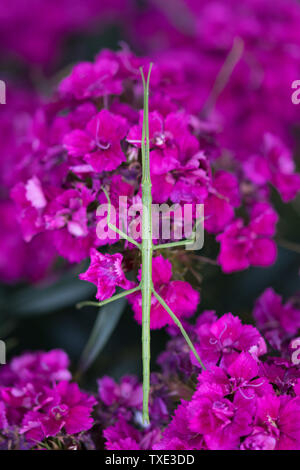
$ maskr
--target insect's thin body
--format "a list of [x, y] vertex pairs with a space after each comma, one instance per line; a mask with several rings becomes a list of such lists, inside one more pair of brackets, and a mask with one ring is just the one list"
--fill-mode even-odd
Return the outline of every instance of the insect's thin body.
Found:
[[150, 152], [149, 129], [149, 83], [152, 64], [150, 64], [147, 80], [146, 82], [142, 69], [141, 72], [144, 89], [144, 103], [143, 128], [141, 145], [142, 161], [142, 244], [138, 243], [125, 233], [110, 222], [110, 215], [111, 203], [107, 190], [103, 187], [108, 203], [107, 220], [108, 226], [123, 238], [132, 243], [141, 251], [142, 257], [142, 274], [140, 284], [134, 288], [117, 294], [110, 298], [98, 303], [92, 302], [83, 302], [78, 306], [91, 305], [101, 306], [125, 296], [141, 291], [142, 299], [142, 351], [143, 373], [143, 420], [145, 424], [149, 423], [150, 370], [150, 323], [151, 299], [152, 294], [173, 319], [174, 323], [178, 326], [188, 345], [203, 369], [205, 368], [199, 356], [180, 321], [172, 311], [167, 304], [154, 289], [152, 279], [152, 258], [154, 250], [186, 245], [194, 243], [194, 239], [183, 240], [176, 242], [172, 242], [160, 245], [153, 245], [152, 234], [152, 189], [150, 171]]
[[152, 287], [152, 253], [153, 249], [152, 234], [152, 188], [150, 172], [149, 136], [148, 113], [149, 87], [149, 82], [151, 69], [151, 65], [150, 67], [146, 84], [142, 74], [144, 89], [144, 111], [143, 126], [142, 141], [141, 145], [142, 149], [142, 274], [141, 281], [142, 303], [142, 348], [143, 370], [143, 421], [149, 423], [149, 410], [150, 378], [150, 318]]

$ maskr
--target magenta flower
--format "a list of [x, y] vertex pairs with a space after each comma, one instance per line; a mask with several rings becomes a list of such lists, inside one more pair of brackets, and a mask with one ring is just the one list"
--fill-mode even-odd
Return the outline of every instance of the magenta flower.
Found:
[[56, 350], [52, 350], [48, 352], [42, 352], [26, 353], [21, 356], [13, 358], [7, 367], [14, 378], [14, 382], [16, 383], [16, 379], [24, 383], [30, 382], [47, 383], [51, 383], [55, 381], [65, 381], [71, 379], [71, 374], [68, 369], [69, 365], [69, 359], [64, 351], [58, 349]]
[[98, 97], [116, 93], [118, 95], [122, 93], [122, 82], [117, 75], [119, 69], [119, 65], [117, 61], [99, 56], [98, 60], [94, 63], [87, 62], [83, 62], [75, 66], [69, 76], [62, 80], [59, 86], [59, 91], [62, 97], [70, 98], [74, 97], [79, 100], [91, 97]]
[[240, 448], [242, 450], [274, 450], [276, 446], [276, 438], [266, 432], [263, 428], [256, 426], [253, 430], [251, 434], [244, 440]]
[[94, 398], [80, 391], [78, 385], [74, 383], [63, 382], [59, 382], [53, 390], [49, 390], [49, 400], [45, 401], [42, 405], [38, 406], [32, 411], [30, 411], [24, 416], [20, 432], [25, 434], [28, 440], [40, 440], [50, 436], [55, 436], [63, 427], [68, 434], [73, 434], [90, 429], [93, 424], [93, 420], [90, 416], [93, 406], [97, 403]]
[[188, 403], [183, 401], [177, 408], [171, 421], [167, 428], [164, 431], [162, 440], [153, 446], [153, 450], [200, 450], [206, 448], [202, 435], [190, 429], [187, 409]]
[[219, 262], [224, 272], [229, 273], [236, 271], [247, 269], [250, 265], [257, 266], [268, 266], [274, 262], [276, 258], [277, 252], [276, 244], [270, 237], [274, 235], [278, 217], [275, 211], [267, 204], [263, 203], [259, 203], [252, 208], [250, 225], [245, 226], [242, 220], [238, 219], [226, 228], [224, 232], [215, 237], [221, 243], [219, 258]]
[[124, 376], [121, 380], [120, 384], [117, 384], [111, 377], [105, 376], [98, 380], [99, 396], [101, 400], [106, 406], [110, 406], [118, 404], [119, 407], [124, 407], [140, 409], [142, 408], [142, 399], [143, 395], [142, 388], [142, 384], [140, 384], [134, 376]]
[[[290, 361], [280, 357], [270, 357], [265, 361], [260, 364], [260, 376], [263, 376], [279, 390], [281, 394], [291, 393], [297, 382], [298, 378], [300, 378], [300, 372], [299, 368], [296, 364], [292, 364]], [[291, 359], [294, 350], [289, 351]], [[296, 390], [294, 389], [295, 393], [297, 394]]]
[[[179, 167], [180, 163], [179, 156], [180, 158], [179, 141], [184, 141], [186, 137], [195, 140], [195, 144], [198, 151], [199, 145], [197, 139], [188, 132], [188, 116], [181, 113], [171, 113], [164, 119], [157, 111], [149, 113], [149, 132], [151, 155], [151, 170], [154, 175], [159, 175], [164, 174]], [[133, 145], [141, 147], [143, 116], [143, 112], [140, 115], [140, 122], [138, 126], [133, 126], [129, 132], [126, 140]]]
[[259, 365], [256, 360], [252, 357], [250, 353], [243, 352], [228, 366], [227, 371], [218, 367], [212, 366], [207, 370], [201, 373], [198, 379], [199, 382], [197, 390], [197, 394], [200, 396], [207, 395], [216, 395], [226, 397], [224, 396], [235, 394], [246, 400], [252, 400], [259, 396], [261, 396], [265, 393], [269, 393], [273, 390], [266, 377], [261, 377], [261, 373], [259, 369]]
[[5, 405], [4, 403], [0, 401], [0, 430], [5, 429], [8, 427], [8, 424], [6, 416], [6, 412]]
[[203, 434], [207, 446], [209, 450], [233, 450], [239, 448], [240, 437], [250, 433], [254, 414], [254, 404], [249, 404], [249, 402], [241, 397], [235, 396], [233, 402], [220, 396], [198, 396], [197, 393], [188, 406], [189, 425], [190, 429], [196, 433]]
[[44, 226], [43, 217], [43, 211], [47, 205], [47, 201], [40, 181], [35, 175], [32, 178], [28, 180], [26, 184], [21, 183], [17, 183], [11, 191], [11, 197], [19, 210], [19, 218], [24, 239], [28, 242], [38, 233], [43, 230]]
[[121, 417], [114, 425], [109, 427], [104, 430], [103, 435], [106, 440], [105, 446], [107, 450], [135, 450], [152, 449], [153, 445], [159, 440], [160, 435], [160, 431], [157, 429], [150, 430], [143, 433], [144, 432], [139, 431], [129, 424]]
[[[256, 328], [250, 325], [243, 325], [240, 319], [229, 313], [224, 315], [219, 319], [210, 323], [205, 322], [199, 325], [197, 329], [197, 340], [196, 347], [205, 365], [209, 366], [217, 364], [227, 368], [238, 356], [240, 352], [245, 352], [249, 351], [255, 358], [266, 353], [266, 346], [264, 340]], [[192, 354], [191, 359], [195, 365], [197, 365]]]
[[258, 425], [262, 427], [273, 439], [276, 439], [276, 450], [300, 450], [300, 402], [299, 398], [292, 398], [286, 395], [281, 396], [277, 396], [274, 394], [268, 394], [258, 399], [258, 403], [257, 416], [256, 420]]
[[220, 171], [215, 174], [209, 196], [207, 198], [204, 203], [205, 217], [205, 228], [208, 232], [217, 233], [224, 229], [231, 221], [234, 216], [234, 208], [240, 206], [240, 198], [238, 180], [234, 175], [224, 171]]
[[110, 298], [114, 293], [117, 286], [127, 289], [131, 287], [132, 285], [131, 281], [127, 280], [122, 269], [122, 262], [123, 256], [117, 253], [112, 255], [99, 253], [95, 248], [92, 248], [90, 252], [91, 259], [91, 263], [87, 271], [79, 275], [79, 279], [94, 283], [97, 287], [96, 298], [101, 301]]
[[265, 378], [258, 377], [259, 375], [259, 365], [249, 352], [242, 352], [235, 360], [233, 363], [228, 366], [227, 371], [230, 376], [230, 381], [233, 391], [239, 393], [245, 400], [250, 400], [256, 397], [272, 391], [272, 388]]
[[91, 119], [87, 125], [85, 130], [75, 130], [65, 136], [64, 145], [70, 155], [74, 157], [82, 157], [96, 172], [109, 171], [115, 170], [120, 164], [126, 160], [120, 144], [121, 140], [125, 137], [127, 130], [126, 120], [119, 116], [115, 115], [104, 109], [99, 112], [96, 116]]
[[70, 189], [61, 193], [57, 197], [52, 199], [48, 206], [44, 216], [46, 230], [54, 231], [53, 240], [58, 252], [71, 262], [78, 262], [87, 257], [91, 246], [94, 240], [94, 235], [90, 231], [88, 225], [88, 206], [94, 199], [93, 193], [83, 186], [78, 186], [78, 189]]
[[277, 294], [272, 288], [269, 288], [264, 291], [255, 304], [253, 315], [257, 323], [259, 329], [274, 348], [280, 350], [284, 341], [295, 335], [300, 327], [300, 311], [293, 306], [291, 302], [284, 304], [282, 302], [282, 297]]
[[264, 156], [254, 156], [248, 159], [244, 164], [244, 170], [247, 177], [257, 185], [262, 185], [270, 182], [279, 192], [284, 202], [287, 202], [294, 198], [300, 190], [300, 174], [294, 173], [295, 165], [290, 152], [278, 138], [270, 134], [266, 134], [264, 142]]
[[[182, 318], [191, 316], [196, 310], [199, 300], [199, 293], [194, 290], [187, 282], [175, 280], [171, 281], [172, 275], [172, 266], [169, 260], [164, 259], [162, 255], [153, 258], [153, 280], [154, 288], [178, 317]], [[172, 325], [174, 321], [153, 295], [152, 296], [151, 302], [150, 327], [153, 329], [161, 328], [166, 325]], [[141, 293], [139, 292], [129, 296], [128, 299], [132, 306], [134, 313], [134, 317], [138, 323], [142, 324], [142, 300]], [[141, 269], [138, 276], [139, 281], [141, 278]]]

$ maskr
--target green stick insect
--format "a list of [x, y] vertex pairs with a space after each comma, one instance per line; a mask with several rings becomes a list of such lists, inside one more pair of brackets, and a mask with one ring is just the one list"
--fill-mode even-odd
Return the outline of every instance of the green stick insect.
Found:
[[124, 291], [98, 303], [94, 302], [83, 302], [78, 306], [91, 305], [102, 306], [118, 299], [136, 292], [141, 291], [142, 297], [142, 351], [143, 373], [143, 420], [144, 424], [149, 424], [149, 405], [150, 383], [150, 324], [151, 296], [154, 295], [158, 301], [172, 318], [174, 322], [179, 328], [187, 343], [204, 371], [205, 367], [193, 345], [188, 335], [180, 321], [166, 303], [154, 289], [152, 278], [152, 261], [153, 251], [161, 249], [194, 244], [195, 240], [195, 232], [193, 229], [192, 238], [158, 245], [153, 245], [152, 234], [152, 201], [150, 167], [149, 119], [149, 86], [151, 70], [153, 64], [151, 63], [149, 67], [148, 75], [146, 80], [142, 68], [140, 68], [143, 83], [144, 93], [144, 103], [143, 124], [141, 148], [142, 162], [142, 244], [138, 243], [124, 232], [110, 222], [111, 202], [108, 194], [105, 188], [102, 188], [108, 201], [107, 220], [108, 227], [117, 233], [124, 239], [133, 244], [141, 251], [142, 257], [142, 274], [140, 284], [136, 287], [132, 289]]

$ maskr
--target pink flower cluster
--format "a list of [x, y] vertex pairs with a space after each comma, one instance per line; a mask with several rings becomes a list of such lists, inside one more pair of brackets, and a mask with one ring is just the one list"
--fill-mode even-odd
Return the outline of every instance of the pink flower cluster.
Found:
[[[0, 281], [12, 283], [23, 281], [37, 281], [49, 274], [56, 255], [56, 251], [50, 242], [49, 234], [42, 233], [29, 243], [24, 242], [14, 203], [10, 200], [9, 195], [10, 190], [17, 180], [21, 179], [31, 146], [27, 136], [31, 132], [32, 116], [41, 103], [36, 94], [29, 90], [9, 86], [7, 90], [7, 104], [0, 107], [0, 125], [5, 139], [1, 139], [0, 180], [0, 214], [1, 222], [0, 241], [2, 249], [0, 255]], [[38, 252], [38, 257], [34, 255]]]
[[[126, 48], [116, 52], [102, 50], [93, 63], [84, 62], [75, 66], [67, 77], [62, 80], [51, 103], [36, 105], [28, 116], [20, 137], [12, 144], [16, 170], [14, 179], [15, 183], [10, 193], [16, 205], [16, 213], [25, 241], [30, 242], [42, 237], [47, 237], [48, 254], [57, 253], [73, 264], [92, 256], [91, 269], [82, 278], [98, 284], [98, 299], [105, 299], [117, 285], [123, 287], [128, 284], [118, 265], [117, 276], [108, 280], [104, 273], [105, 269], [114, 269], [110, 255], [99, 255], [96, 250], [102, 246], [116, 244], [120, 239], [108, 228], [104, 241], [95, 234], [98, 224], [106, 224], [106, 215], [96, 215], [97, 205], [107, 203], [102, 187], [108, 191], [113, 205], [118, 208], [119, 196], [126, 196], [128, 205], [141, 203], [141, 169], [140, 150], [142, 93], [139, 66], [147, 67], [149, 59], [137, 57]], [[284, 201], [292, 199], [300, 188], [300, 176], [294, 172], [294, 164], [290, 152], [278, 138], [266, 133], [264, 150], [244, 162], [233, 158], [222, 159], [223, 151], [217, 142], [216, 130], [207, 119], [199, 118], [200, 109], [190, 109], [185, 93], [194, 82], [190, 77], [190, 67], [198, 61], [193, 57], [178, 62], [179, 68], [175, 67], [174, 60], [171, 55], [155, 62], [151, 79], [150, 114], [150, 156], [154, 203], [205, 204], [205, 229], [220, 245], [219, 264], [225, 273], [246, 269], [250, 266], [268, 266], [275, 261], [277, 250], [273, 239], [278, 218], [270, 200], [269, 183], [277, 188]], [[184, 286], [176, 280], [171, 282], [167, 260], [161, 268], [163, 284], [168, 291], [166, 295], [173, 295], [179, 311], [184, 310], [186, 316], [194, 312], [197, 296], [192, 293], [187, 303], [179, 290]], [[137, 320], [140, 315], [137, 295], [134, 310]], [[123, 258], [123, 270], [128, 270], [129, 262], [126, 254]], [[154, 327], [163, 326], [167, 322], [161, 317]], [[237, 209], [244, 217], [236, 216]]]
[[[292, 130], [299, 125], [299, 114], [297, 108], [291, 101], [291, 83], [298, 78], [300, 55], [300, 35], [299, 31], [300, 11], [297, 0], [279, 0], [275, 3], [271, 0], [246, 0], [239, 4], [234, 0], [177, 0], [176, 4], [171, 0], [160, 3], [154, 0], [148, 0], [147, 7], [130, 16], [128, 24], [133, 43], [142, 44], [146, 51], [160, 61], [171, 58], [173, 71], [182, 79], [174, 91], [185, 94], [186, 103], [194, 112], [201, 108], [203, 114], [213, 111], [211, 117], [223, 131], [220, 136], [221, 143], [239, 159], [247, 159], [251, 153], [257, 154], [258, 149], [257, 144], [262, 142], [265, 132], [270, 132], [291, 142]], [[184, 75], [179, 64], [182, 60], [189, 68], [189, 87], [185, 86]], [[223, 67], [223, 71], [213, 92], [212, 87], [217, 75]]]
[[[218, 319], [213, 312], [208, 311], [199, 316], [196, 327], [190, 327], [194, 340], [198, 345], [198, 350], [207, 368], [205, 372], [198, 368], [199, 364], [190, 356], [195, 368], [187, 370], [184, 357], [190, 354], [182, 347], [178, 350], [173, 338], [159, 361], [163, 369], [159, 390], [161, 402], [169, 412], [175, 407], [171, 400], [177, 396], [179, 406], [175, 409], [173, 418], [165, 429], [161, 438], [157, 433], [152, 449], [160, 450], [300, 450], [300, 371], [292, 356], [289, 341], [281, 345], [281, 358], [268, 355], [266, 342], [255, 327], [242, 324], [240, 319], [229, 313]], [[107, 449], [143, 449], [146, 437], [156, 424], [155, 417], [150, 429], [138, 432], [138, 422], [134, 420], [134, 415], [119, 414], [115, 412], [113, 422], [104, 433]], [[290, 316], [286, 306], [281, 306], [276, 313], [279, 322], [277, 327], [283, 334]], [[258, 301], [258, 305], [267, 296], [278, 304], [278, 295], [268, 289]], [[268, 320], [261, 316], [259, 326], [268, 328]], [[196, 386], [191, 382], [188, 394], [186, 377], [196, 379]], [[289, 340], [294, 337], [300, 327], [298, 320], [298, 327], [294, 324], [293, 335], [290, 331]], [[153, 394], [157, 387], [157, 378], [153, 375], [152, 383]], [[300, 310], [294, 309], [294, 314], [300, 318]], [[178, 363], [173, 369], [172, 359]], [[119, 400], [119, 410], [123, 409]], [[257, 306], [253, 313], [257, 315]], [[296, 356], [299, 357], [299, 346]]]
[[1, 367], [0, 376], [0, 430], [17, 427], [20, 434], [24, 435], [26, 440], [34, 445], [51, 436], [56, 436], [63, 431], [70, 435], [89, 430], [94, 422], [90, 415], [96, 402], [93, 396], [81, 391], [76, 383], [70, 383], [71, 375], [68, 369], [69, 363], [67, 355], [62, 350], [53, 350], [47, 353], [42, 352], [36, 353], [27, 353], [15, 358], [7, 365]]
[[[41, 448], [53, 445], [53, 438], [59, 440], [64, 449], [69, 437], [73, 437], [73, 445], [99, 449], [118, 450], [300, 450], [300, 340], [297, 336], [300, 329], [300, 311], [291, 299], [284, 304], [279, 296], [269, 287], [256, 302], [253, 313], [259, 330], [254, 326], [243, 324], [238, 317], [228, 313], [218, 318], [214, 311], [205, 311], [198, 317], [196, 325], [185, 324], [206, 367], [204, 372], [172, 325], [168, 328], [172, 338], [158, 360], [161, 370], [151, 375], [150, 414], [150, 425], [144, 426], [142, 418], [143, 386], [135, 376], [123, 376], [118, 383], [107, 375], [98, 380], [98, 394], [97, 398], [80, 390], [77, 384], [70, 382], [69, 361], [65, 353], [59, 349], [48, 352], [25, 353], [0, 369], [0, 445], [9, 435], [19, 448]], [[15, 432], [24, 439], [20, 443], [15, 436]], [[271, 355], [268, 343], [276, 353]], [[266, 333], [267, 343], [261, 333]]]

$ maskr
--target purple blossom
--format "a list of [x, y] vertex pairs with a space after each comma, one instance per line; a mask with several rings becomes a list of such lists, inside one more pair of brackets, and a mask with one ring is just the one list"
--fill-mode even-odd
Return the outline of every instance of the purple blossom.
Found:
[[152, 449], [153, 445], [159, 440], [160, 435], [160, 431], [158, 430], [147, 431], [143, 433], [139, 431], [129, 424], [122, 418], [117, 421], [115, 425], [108, 428], [103, 432], [104, 437], [106, 440], [105, 448], [109, 450], [135, 450]]
[[242, 219], [238, 219], [226, 228], [224, 232], [217, 236], [217, 240], [221, 243], [219, 258], [219, 262], [224, 272], [229, 273], [236, 271], [247, 269], [250, 265], [263, 267], [268, 266], [274, 262], [276, 258], [277, 250], [275, 242], [271, 238], [275, 232], [275, 227], [278, 217], [275, 211], [267, 204], [263, 203], [259, 203], [252, 208], [251, 213], [251, 220], [249, 225], [245, 226]]
[[276, 440], [276, 450], [299, 450], [300, 444], [300, 424], [299, 420], [300, 416], [300, 403], [299, 398], [293, 398], [284, 395], [280, 396], [272, 395], [269, 394], [258, 399], [258, 407], [256, 420], [258, 425], [262, 427], [268, 434]]
[[233, 402], [220, 396], [201, 396], [195, 395], [188, 407], [189, 425], [192, 431], [198, 434], [203, 434], [206, 445], [211, 450], [233, 450], [238, 448], [241, 436], [247, 435], [251, 430], [251, 426], [254, 412], [253, 407], [248, 401], [236, 395]]
[[65, 136], [64, 143], [65, 147], [70, 155], [74, 157], [82, 157], [96, 172], [109, 171], [115, 170], [121, 163], [125, 161], [125, 156], [120, 145], [120, 141], [125, 137], [127, 129], [126, 120], [119, 116], [115, 115], [104, 109], [91, 119], [87, 125], [85, 130], [75, 130]]
[[264, 156], [253, 156], [244, 163], [244, 169], [247, 177], [257, 185], [262, 185], [269, 182], [277, 188], [284, 202], [288, 202], [296, 196], [300, 189], [300, 175], [295, 173], [294, 174], [295, 165], [290, 152], [278, 138], [270, 134], [266, 134], [264, 141]]
[[103, 254], [92, 248], [90, 253], [91, 259], [91, 263], [88, 269], [85, 273], [80, 274], [80, 279], [93, 283], [97, 286], [96, 298], [101, 301], [111, 297], [114, 293], [117, 285], [126, 290], [132, 286], [131, 281], [127, 280], [122, 268], [122, 262], [123, 256], [117, 252], [115, 255]]
[[153, 446], [153, 450], [200, 450], [206, 448], [204, 443], [203, 436], [198, 433], [191, 430], [189, 426], [188, 411], [187, 413], [188, 402], [182, 402], [177, 408], [169, 425], [165, 430], [163, 434], [162, 440]]
[[[258, 357], [266, 353], [266, 346], [263, 338], [255, 327], [248, 325], [243, 325], [240, 319], [230, 313], [223, 315], [220, 319], [208, 322], [204, 322], [199, 325], [197, 329], [197, 338], [196, 347], [205, 365], [209, 366], [217, 364], [227, 368], [238, 356], [240, 352], [250, 352], [254, 357]], [[197, 365], [192, 355], [190, 356], [195, 365]]]
[[74, 97], [79, 100], [90, 97], [97, 96], [103, 96], [111, 94], [121, 94], [122, 90], [122, 81], [117, 76], [119, 66], [118, 61], [100, 57], [95, 63], [83, 62], [74, 67], [70, 75], [61, 81], [59, 88], [60, 94], [64, 97]]
[[262, 428], [257, 426], [253, 430], [251, 434], [245, 439], [240, 448], [242, 450], [274, 450], [276, 445], [276, 438], [269, 434]]
[[45, 196], [39, 179], [35, 176], [28, 180], [26, 184], [19, 183], [12, 189], [11, 194], [12, 199], [14, 200], [20, 210], [19, 215], [22, 230], [25, 241], [30, 241], [38, 233], [43, 230], [44, 226], [43, 215], [43, 211], [47, 204], [47, 200]]
[[141, 409], [142, 407], [142, 386], [137, 380], [134, 376], [124, 376], [121, 380], [120, 384], [117, 384], [111, 377], [105, 376], [98, 380], [99, 396], [102, 402], [107, 406], [118, 405], [119, 409], [121, 407]]
[[240, 206], [240, 197], [237, 177], [224, 171], [218, 171], [215, 175], [209, 195], [205, 201], [205, 229], [211, 233], [216, 233], [220, 232], [231, 222], [234, 217], [234, 208]]
[[291, 302], [284, 304], [282, 302], [282, 297], [277, 294], [272, 288], [267, 288], [262, 294], [256, 302], [254, 307], [253, 314], [259, 329], [274, 348], [280, 350], [284, 341], [295, 335], [300, 327], [300, 311], [293, 306]]
[[93, 424], [93, 420], [90, 416], [93, 407], [96, 403], [95, 399], [87, 394], [81, 392], [77, 384], [65, 382], [59, 382], [53, 389], [48, 391], [48, 398], [42, 404], [38, 405], [24, 415], [20, 431], [21, 433], [25, 433], [27, 439], [40, 441], [46, 437], [55, 436], [63, 427], [68, 434], [73, 434], [90, 429]]

